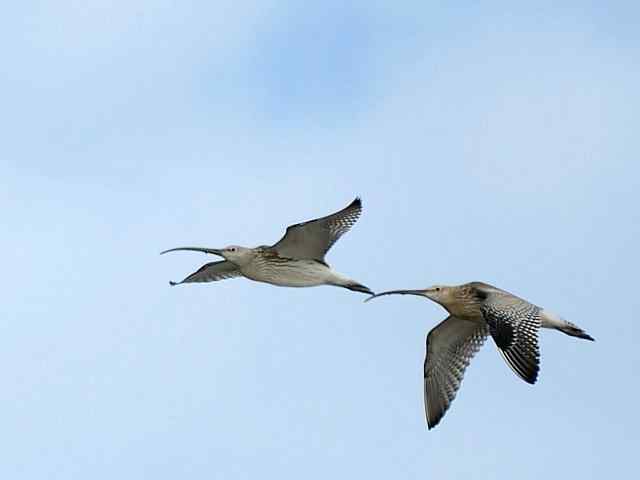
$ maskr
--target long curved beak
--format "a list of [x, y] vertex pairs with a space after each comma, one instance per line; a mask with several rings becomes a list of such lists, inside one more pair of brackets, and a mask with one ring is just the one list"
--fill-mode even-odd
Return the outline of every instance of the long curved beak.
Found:
[[393, 291], [388, 291], [379, 293], [371, 296], [366, 299], [365, 302], [367, 302], [375, 298], [386, 295], [399, 294], [405, 294], [421, 296], [425, 296], [424, 294], [424, 290], [391, 290]]
[[197, 247], [179, 247], [166, 250], [160, 253], [161, 255], [169, 252], [178, 251], [195, 251], [222, 256], [221, 249], [216, 249]]

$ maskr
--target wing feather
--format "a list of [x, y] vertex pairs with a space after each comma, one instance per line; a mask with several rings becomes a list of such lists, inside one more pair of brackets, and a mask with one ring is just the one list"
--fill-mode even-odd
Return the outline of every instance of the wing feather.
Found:
[[236, 277], [242, 275], [236, 265], [230, 262], [224, 260], [205, 264], [202, 267], [179, 282], [170, 282], [171, 285], [176, 285], [184, 283], [199, 283], [216, 281]]
[[526, 382], [532, 384], [536, 382], [539, 371], [539, 352], [538, 333], [541, 325], [540, 308], [520, 298], [505, 292], [494, 292], [487, 297], [482, 306], [482, 313], [489, 326], [490, 332], [502, 356], [513, 371]]
[[435, 427], [440, 421], [453, 401], [462, 382], [465, 371], [473, 357], [484, 343], [489, 333], [488, 326], [463, 320], [450, 316], [429, 332], [426, 342], [426, 355], [424, 367], [424, 380], [425, 412], [429, 429]]
[[280, 256], [298, 259], [313, 259], [324, 262], [324, 256], [337, 240], [353, 226], [361, 215], [362, 209], [361, 199], [357, 198], [345, 208], [333, 214], [320, 218], [289, 226], [285, 234], [273, 247]]

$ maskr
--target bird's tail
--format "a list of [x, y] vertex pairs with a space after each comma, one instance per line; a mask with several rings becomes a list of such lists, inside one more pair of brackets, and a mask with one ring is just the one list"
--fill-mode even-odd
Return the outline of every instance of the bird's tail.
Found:
[[374, 295], [374, 292], [372, 291], [367, 287], [361, 284], [355, 282], [349, 284], [341, 285], [341, 286], [350, 290], [359, 292], [371, 295]]
[[374, 293], [367, 287], [357, 282], [334, 271], [330, 269], [329, 273], [329, 277], [326, 283], [333, 285], [345, 288], [354, 291], [368, 294], [373, 295]]
[[595, 339], [588, 334], [582, 329], [576, 325], [570, 322], [566, 321], [566, 325], [558, 329], [568, 335], [588, 340], [593, 341]]
[[576, 325], [546, 310], [542, 310], [541, 315], [542, 327], [551, 328], [558, 330], [568, 335], [592, 341], [596, 340], [588, 334], [582, 329]]

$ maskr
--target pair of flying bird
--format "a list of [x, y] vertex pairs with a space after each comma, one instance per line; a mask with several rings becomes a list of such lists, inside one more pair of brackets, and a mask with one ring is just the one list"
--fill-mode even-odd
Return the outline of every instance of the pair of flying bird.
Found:
[[220, 249], [193, 247], [172, 248], [161, 253], [183, 250], [197, 251], [221, 256], [224, 260], [206, 264], [180, 282], [169, 282], [173, 285], [185, 283], [208, 282], [241, 276], [257, 281], [281, 286], [302, 287], [332, 285], [371, 295], [366, 301], [383, 295], [396, 294], [408, 294], [426, 297], [444, 307], [450, 315], [428, 333], [426, 344], [426, 356], [424, 366], [424, 388], [426, 417], [429, 429], [437, 425], [454, 399], [470, 360], [483, 344], [488, 336], [492, 337], [505, 361], [520, 378], [531, 384], [535, 383], [539, 370], [539, 357], [538, 332], [541, 327], [555, 329], [568, 335], [590, 340], [594, 340], [580, 328], [545, 309], [541, 308], [505, 291], [482, 282], [473, 282], [458, 286], [435, 286], [422, 290], [396, 290], [375, 294], [367, 287], [334, 271], [325, 261], [324, 257], [333, 244], [356, 223], [362, 211], [361, 200], [357, 198], [343, 210], [328, 216], [289, 226], [284, 236], [274, 245], [251, 248], [232, 246]]

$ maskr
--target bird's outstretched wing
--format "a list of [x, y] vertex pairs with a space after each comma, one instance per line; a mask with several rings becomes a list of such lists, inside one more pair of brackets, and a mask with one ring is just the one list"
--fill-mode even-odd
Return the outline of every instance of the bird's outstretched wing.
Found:
[[236, 265], [230, 262], [224, 260], [205, 264], [199, 269], [185, 278], [185, 279], [179, 282], [170, 282], [171, 285], [176, 285], [184, 283], [209, 282], [221, 280], [236, 277], [242, 275]]
[[471, 359], [484, 343], [489, 333], [487, 325], [466, 321], [453, 316], [449, 316], [429, 332], [426, 342], [426, 356], [424, 366], [424, 380], [425, 412], [429, 430], [437, 425], [454, 399], [462, 381], [466, 369]]
[[541, 325], [540, 308], [514, 295], [496, 289], [488, 293], [481, 308], [483, 315], [489, 326], [490, 332], [500, 352], [507, 363], [516, 374], [525, 381], [531, 384], [536, 382], [539, 371], [539, 356], [538, 333]]
[[362, 208], [361, 200], [357, 197], [351, 204], [339, 212], [320, 218], [289, 226], [285, 234], [273, 247], [280, 256], [297, 259], [312, 259], [323, 261], [326, 253], [338, 239], [354, 225], [361, 214]]

